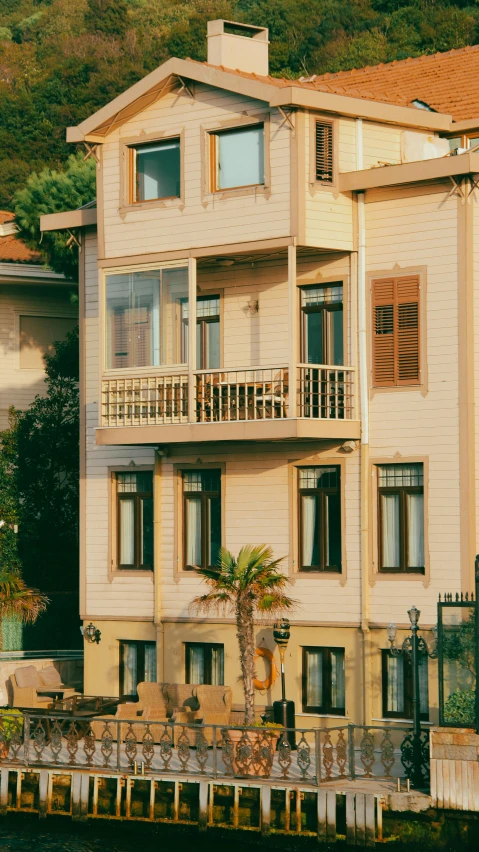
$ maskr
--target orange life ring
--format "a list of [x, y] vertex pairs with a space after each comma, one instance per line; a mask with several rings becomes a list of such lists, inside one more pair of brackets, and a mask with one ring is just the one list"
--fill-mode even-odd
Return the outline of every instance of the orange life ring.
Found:
[[261, 657], [266, 658], [270, 664], [270, 672], [268, 677], [263, 682], [255, 676], [253, 683], [255, 689], [261, 690], [265, 691], [272, 687], [275, 682], [277, 674], [277, 669], [274, 660], [274, 655], [272, 651], [264, 647], [256, 648], [254, 659]]

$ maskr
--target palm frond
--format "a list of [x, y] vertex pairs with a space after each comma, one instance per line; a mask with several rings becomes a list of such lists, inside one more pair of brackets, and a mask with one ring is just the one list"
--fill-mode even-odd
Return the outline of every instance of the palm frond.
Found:
[[50, 600], [37, 589], [29, 588], [18, 574], [3, 570], [0, 574], [0, 618], [16, 617], [25, 623], [34, 623], [47, 606]]

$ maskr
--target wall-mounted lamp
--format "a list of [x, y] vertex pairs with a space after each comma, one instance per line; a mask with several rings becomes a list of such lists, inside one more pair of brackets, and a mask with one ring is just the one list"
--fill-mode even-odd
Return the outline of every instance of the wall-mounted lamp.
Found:
[[259, 312], [259, 304], [258, 300], [250, 299], [242, 309], [246, 316], [250, 316], [251, 317], [255, 315]]
[[92, 622], [86, 627], [81, 627], [80, 629], [84, 637], [91, 643], [95, 643], [99, 644], [101, 637], [101, 631], [94, 626]]

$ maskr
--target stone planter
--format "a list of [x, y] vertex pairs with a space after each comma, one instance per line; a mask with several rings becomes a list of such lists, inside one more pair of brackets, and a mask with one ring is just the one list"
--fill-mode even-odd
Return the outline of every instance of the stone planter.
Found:
[[250, 778], [255, 777], [269, 778], [271, 773], [277, 741], [280, 735], [280, 730], [258, 728], [249, 730], [241, 728], [224, 728], [222, 732], [222, 740], [223, 760], [227, 769], [236, 777]]

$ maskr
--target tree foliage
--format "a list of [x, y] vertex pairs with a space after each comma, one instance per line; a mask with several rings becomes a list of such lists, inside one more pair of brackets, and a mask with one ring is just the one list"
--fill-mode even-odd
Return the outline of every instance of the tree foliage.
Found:
[[[46, 616], [51, 617], [49, 629], [45, 631], [46, 647], [75, 647], [77, 617], [79, 486], [79, 387], [78, 329], [68, 335], [65, 341], [55, 344], [55, 352], [46, 358], [46, 394], [36, 397], [28, 409], [22, 412], [11, 409], [9, 429], [1, 434], [2, 450], [0, 454], [0, 486], [6, 519], [18, 525], [18, 536], [10, 528], [0, 541], [0, 546], [10, 549], [0, 554], [1, 564], [18, 573], [21, 567], [26, 583], [33, 583], [46, 591], [53, 601]], [[8, 503], [1, 486], [8, 477]], [[2, 607], [2, 576], [0, 571], [0, 615]], [[19, 604], [22, 593], [20, 585], [17, 589]]]
[[96, 195], [96, 181], [95, 162], [92, 157], [85, 161], [80, 151], [69, 157], [64, 171], [52, 170], [47, 167], [38, 174], [33, 172], [28, 178], [25, 187], [16, 193], [13, 200], [17, 223], [20, 227], [20, 237], [31, 247], [40, 251], [43, 258], [56, 272], [61, 272], [69, 278], [76, 278], [78, 263], [76, 246], [68, 234], [61, 232], [40, 232], [40, 215], [54, 213], [77, 208], [95, 199]]
[[25, 185], [29, 172], [61, 168], [71, 151], [65, 140], [65, 126], [77, 124], [172, 55], [206, 59], [206, 26], [208, 19], [225, 18], [270, 27], [270, 72], [287, 77], [338, 70], [461, 47], [478, 42], [479, 6], [477, 0], [335, 0], [157, 0], [1, 0], [0, 17], [0, 209], [11, 208], [14, 192]]
[[218, 568], [197, 568], [198, 575], [202, 577], [210, 588], [208, 593], [194, 599], [192, 606], [198, 610], [209, 611], [213, 609], [225, 610], [234, 614], [236, 622], [236, 630], [239, 649], [239, 656], [245, 700], [245, 725], [251, 725], [254, 721], [254, 660], [255, 652], [254, 629], [255, 617], [267, 615], [272, 617], [294, 608], [295, 602], [284, 592], [290, 581], [288, 577], [277, 569], [282, 559], [273, 559], [272, 548], [262, 545], [257, 546], [245, 545], [240, 551], [237, 558], [224, 548], [220, 549]]

